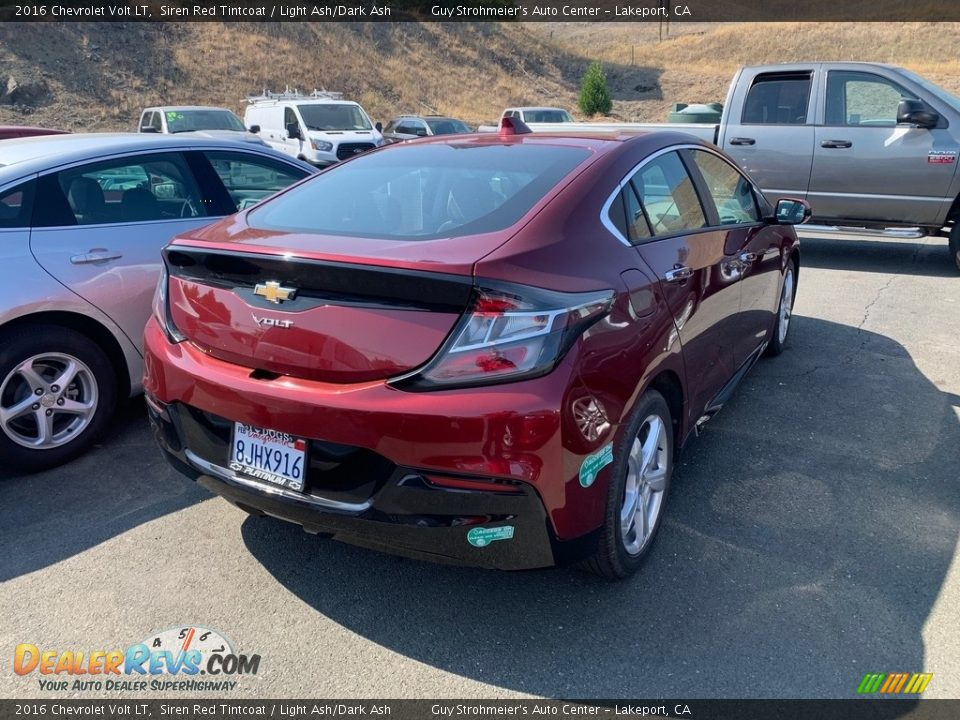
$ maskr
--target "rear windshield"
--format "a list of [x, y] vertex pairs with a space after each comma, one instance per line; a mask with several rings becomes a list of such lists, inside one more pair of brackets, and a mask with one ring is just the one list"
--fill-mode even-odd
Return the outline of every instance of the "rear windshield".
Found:
[[255, 228], [404, 240], [429, 239], [497, 231], [513, 225], [570, 172], [591, 154], [584, 148], [526, 144], [488, 145], [450, 143], [397, 146], [356, 158], [282, 194], [253, 210], [247, 220]]
[[526, 122], [543, 123], [559, 123], [572, 122], [572, 118], [566, 111], [558, 109], [539, 109], [537, 110], [528, 110], [524, 111], [524, 118]]
[[298, 105], [299, 112], [308, 130], [321, 131], [370, 130], [372, 125], [358, 106], [349, 104], [320, 103], [318, 104], [304, 104]]
[[426, 122], [435, 135], [454, 134], [459, 134], [472, 132], [466, 124], [459, 120], [444, 118], [428, 118]]
[[226, 130], [244, 132], [245, 127], [238, 117], [228, 110], [171, 110], [166, 112], [167, 124], [170, 133], [189, 132], [207, 130]]

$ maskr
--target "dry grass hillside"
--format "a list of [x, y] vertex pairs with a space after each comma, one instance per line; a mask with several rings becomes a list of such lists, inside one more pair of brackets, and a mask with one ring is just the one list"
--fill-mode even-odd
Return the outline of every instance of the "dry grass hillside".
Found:
[[361, 102], [375, 119], [385, 120], [399, 112], [446, 113], [477, 123], [492, 120], [509, 104], [555, 104], [574, 108], [582, 71], [594, 58], [603, 61], [614, 102], [613, 117], [629, 120], [663, 120], [671, 102], [723, 101], [731, 73], [739, 65], [807, 59], [845, 59], [893, 62], [915, 70], [955, 92], [960, 92], [960, 63], [955, 50], [960, 42], [960, 24], [674, 24], [667, 29], [654, 23], [448, 24], [431, 23], [329, 24], [118, 24], [114, 23], [32, 24], [0, 23], [0, 123], [53, 125], [75, 130], [133, 129], [140, 107], [153, 104], [214, 104], [242, 110], [242, 97], [265, 88], [336, 89]]

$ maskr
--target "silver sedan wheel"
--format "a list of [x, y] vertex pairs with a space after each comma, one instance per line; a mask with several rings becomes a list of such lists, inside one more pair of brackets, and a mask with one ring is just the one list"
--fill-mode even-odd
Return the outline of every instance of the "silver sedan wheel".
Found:
[[631, 447], [627, 465], [627, 474], [620, 517], [621, 536], [623, 544], [629, 554], [634, 555], [640, 554], [651, 539], [663, 506], [664, 492], [670, 463], [666, 425], [659, 415], [649, 415], [641, 425], [640, 430]]
[[98, 389], [94, 374], [82, 361], [68, 354], [51, 352], [29, 357], [12, 370], [0, 383], [0, 427], [11, 440], [26, 448], [43, 450], [61, 446], [76, 438], [90, 423], [97, 409]]
[[784, 279], [782, 292], [779, 309], [778, 340], [782, 344], [786, 339], [792, 314], [792, 307], [794, 295], [794, 273], [791, 265], [788, 269]]

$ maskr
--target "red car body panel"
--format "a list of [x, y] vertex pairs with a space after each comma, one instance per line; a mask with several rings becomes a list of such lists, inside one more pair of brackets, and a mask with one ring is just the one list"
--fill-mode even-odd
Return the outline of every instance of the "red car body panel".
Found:
[[49, 135], [67, 134], [67, 131], [57, 129], [23, 126], [0, 126], [0, 140], [14, 138]]
[[[610, 465], [586, 488], [578, 478], [587, 457], [620, 438], [620, 430], [641, 393], [653, 384], [673, 403], [675, 446], [681, 447], [701, 416], [711, 413], [768, 342], [786, 262], [797, 250], [794, 230], [761, 222], [748, 227], [708, 228], [637, 245], [619, 241], [601, 221], [601, 209], [624, 177], [650, 154], [671, 147], [705, 147], [701, 142], [675, 133], [659, 133], [638, 138], [525, 136], [428, 139], [374, 151], [366, 156], [432, 143], [554, 143], [586, 148], [592, 153], [513, 224], [500, 232], [410, 242], [268, 230], [251, 227], [244, 212], [172, 242], [168, 252], [189, 249], [327, 263], [436, 273], [576, 293], [609, 290], [615, 295], [609, 314], [583, 333], [550, 373], [535, 378], [474, 387], [417, 392], [400, 389], [389, 381], [429, 363], [464, 312], [428, 312], [330, 305], [294, 313], [255, 307], [229, 287], [212, 287], [171, 276], [169, 294], [171, 320], [189, 340], [172, 344], [155, 317], [146, 328], [146, 391], [158, 411], [181, 404], [227, 420], [372, 451], [398, 467], [467, 480], [516, 482], [531, 487], [546, 513], [552, 543], [573, 541], [594, 532], [604, 521]], [[598, 439], [587, 440], [574, 421], [572, 405], [584, 397], [601, 403], [610, 425]], [[296, 328], [261, 330], [251, 315], [263, 312], [279, 318], [296, 316]], [[498, 554], [494, 567], [526, 567], [543, 565], [542, 557], [508, 560]], [[661, 282], [666, 272], [681, 265], [691, 268], [693, 276], [680, 283]], [[269, 506], [266, 511], [307, 525], [306, 516]], [[182, 466], [186, 461], [175, 440], [161, 442]], [[425, 553], [404, 535], [401, 551]], [[461, 549], [441, 552], [447, 559], [464, 560]], [[341, 173], [361, 157], [326, 172]], [[744, 252], [756, 257], [746, 264]]]
[[[278, 314], [267, 310], [253, 309], [231, 289], [209, 287], [179, 279], [171, 279], [169, 288], [172, 319], [193, 343], [212, 356], [244, 366], [296, 377], [340, 383], [352, 383], [393, 377], [424, 364], [442, 343], [458, 319], [460, 314], [346, 307], [325, 305], [295, 314], [295, 327], [262, 326], [258, 321]], [[392, 339], [388, 346], [382, 341], [387, 335]]]

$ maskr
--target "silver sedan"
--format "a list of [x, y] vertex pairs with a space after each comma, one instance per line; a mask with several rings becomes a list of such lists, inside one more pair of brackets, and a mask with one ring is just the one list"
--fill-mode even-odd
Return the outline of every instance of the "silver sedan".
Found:
[[0, 140], [0, 461], [33, 471], [61, 464], [84, 451], [105, 428], [120, 398], [139, 393], [142, 373], [141, 341], [161, 265], [160, 249], [174, 236], [242, 209], [316, 171], [311, 166], [248, 143], [189, 138], [127, 134], [86, 134]]

